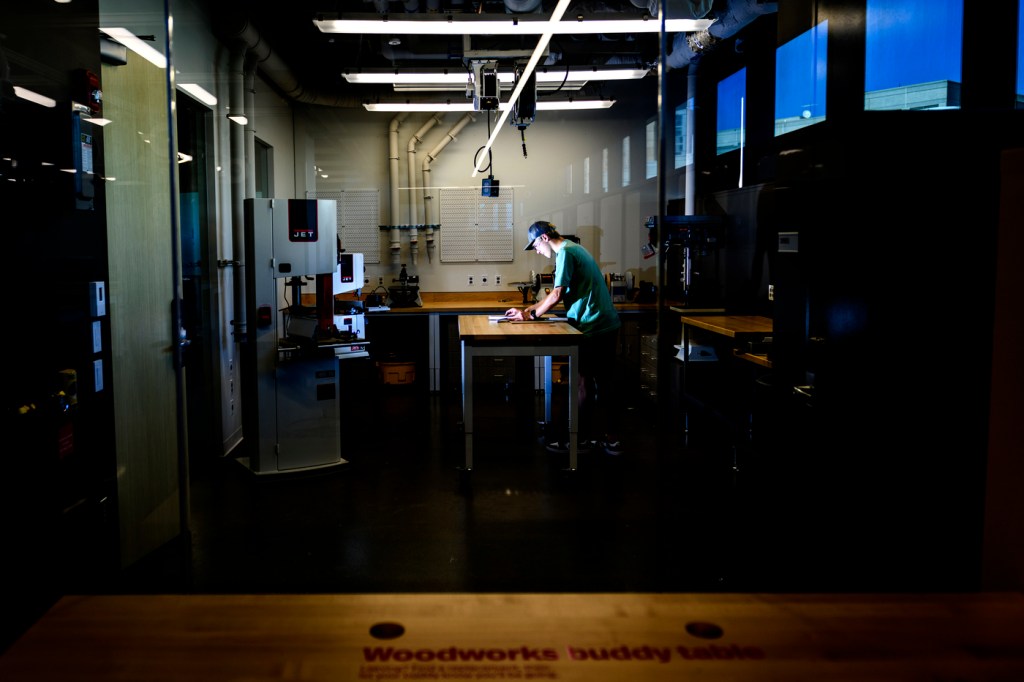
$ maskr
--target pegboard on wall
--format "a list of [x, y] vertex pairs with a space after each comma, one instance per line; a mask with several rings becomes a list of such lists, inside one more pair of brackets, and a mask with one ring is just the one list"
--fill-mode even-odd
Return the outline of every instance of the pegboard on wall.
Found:
[[500, 197], [483, 197], [479, 188], [441, 188], [439, 193], [440, 225], [440, 261], [446, 263], [469, 262], [509, 262], [513, 261], [514, 192], [513, 188], [502, 188]]
[[346, 252], [363, 253], [365, 264], [380, 264], [379, 190], [349, 190], [340, 191], [308, 192], [308, 199], [334, 199], [337, 203], [337, 224], [342, 247]]

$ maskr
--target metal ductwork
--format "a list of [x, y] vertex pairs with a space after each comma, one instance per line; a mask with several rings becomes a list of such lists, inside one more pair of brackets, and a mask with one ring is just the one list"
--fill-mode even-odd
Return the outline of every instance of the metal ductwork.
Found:
[[506, 12], [510, 14], [517, 14], [538, 13], [542, 11], [542, 4], [541, 0], [504, 0], [504, 4], [506, 8]]
[[[714, 3], [713, 0], [666, 0], [666, 14], [668, 18], [677, 19], [704, 19], [712, 9]], [[646, 9], [652, 17], [658, 17], [660, 0], [630, 0], [632, 5], [640, 9]]]
[[[671, 51], [666, 58], [666, 63], [669, 69], [685, 68], [693, 60], [708, 50], [714, 42], [730, 38], [760, 16], [777, 12], [778, 3], [759, 0], [729, 0], [725, 11], [714, 15], [716, 22], [707, 30], [707, 37], [700, 34], [677, 34], [673, 37]], [[686, 4], [697, 5], [705, 4], [696, 0], [692, 1]], [[658, 0], [651, 0], [656, 4]], [[633, 0], [634, 4], [639, 0]]]

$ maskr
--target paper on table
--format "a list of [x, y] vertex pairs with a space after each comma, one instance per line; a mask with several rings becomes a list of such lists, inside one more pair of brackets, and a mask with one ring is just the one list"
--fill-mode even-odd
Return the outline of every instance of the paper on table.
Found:
[[565, 322], [569, 321], [567, 317], [563, 317], [545, 316], [535, 319], [516, 320], [512, 318], [502, 315], [487, 316], [489, 321], [500, 322], [523, 323]]

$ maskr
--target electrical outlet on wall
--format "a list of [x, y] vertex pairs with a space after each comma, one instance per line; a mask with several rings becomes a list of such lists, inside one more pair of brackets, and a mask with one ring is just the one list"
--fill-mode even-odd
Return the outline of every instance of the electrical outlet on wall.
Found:
[[474, 277], [471, 275], [469, 275], [467, 285], [469, 286], [473, 286], [474, 282]]
[[501, 276], [499, 275], [495, 275], [495, 285], [500, 287], [501, 283]]
[[481, 279], [481, 286], [488, 286], [489, 282], [489, 279], [487, 275], [482, 275], [480, 279]]

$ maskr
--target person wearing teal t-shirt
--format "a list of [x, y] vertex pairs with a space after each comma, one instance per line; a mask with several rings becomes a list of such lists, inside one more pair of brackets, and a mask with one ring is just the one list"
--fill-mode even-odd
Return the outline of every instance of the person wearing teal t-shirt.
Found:
[[[523, 309], [510, 308], [505, 316], [514, 320], [534, 319], [543, 315], [560, 302], [564, 304], [569, 322], [583, 333], [579, 354], [581, 451], [600, 445], [610, 455], [621, 455], [621, 446], [614, 431], [615, 416], [611, 408], [613, 395], [614, 361], [621, 322], [597, 262], [583, 246], [562, 237], [552, 223], [538, 220], [529, 227], [526, 251], [534, 250], [542, 256], [555, 259], [555, 272], [552, 289], [543, 299]], [[548, 449], [555, 452], [567, 452], [568, 446], [564, 439], [548, 442]], [[597, 434], [597, 424], [604, 425], [605, 433]]]

